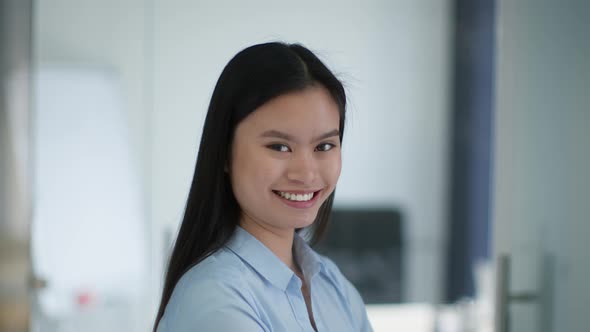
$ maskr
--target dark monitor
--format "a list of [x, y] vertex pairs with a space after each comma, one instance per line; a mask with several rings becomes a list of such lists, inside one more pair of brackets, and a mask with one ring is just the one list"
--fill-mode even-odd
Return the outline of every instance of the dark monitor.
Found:
[[335, 262], [342, 272], [358, 289], [366, 304], [398, 303], [402, 302], [402, 280], [401, 276], [402, 256], [402, 220], [401, 213], [394, 209], [378, 209], [374, 208], [340, 209], [335, 208], [332, 213], [331, 220], [324, 238], [319, 242], [315, 249]]

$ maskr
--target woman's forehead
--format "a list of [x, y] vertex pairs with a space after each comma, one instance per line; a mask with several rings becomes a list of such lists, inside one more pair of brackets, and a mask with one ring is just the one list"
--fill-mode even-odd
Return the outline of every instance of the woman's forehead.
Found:
[[338, 106], [332, 97], [326, 89], [322, 87], [312, 87], [304, 90], [290, 93], [279, 96], [262, 105], [255, 111], [243, 120], [258, 130], [267, 130], [283, 128], [284, 131], [290, 129], [295, 130], [306, 129], [332, 130], [334, 126], [338, 129], [340, 120], [340, 114]]

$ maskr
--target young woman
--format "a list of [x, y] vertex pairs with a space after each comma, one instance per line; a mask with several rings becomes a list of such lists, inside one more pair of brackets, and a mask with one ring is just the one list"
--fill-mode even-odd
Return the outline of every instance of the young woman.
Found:
[[330, 260], [314, 252], [299, 233], [306, 228], [315, 243], [326, 228], [341, 167], [341, 146], [344, 129], [346, 96], [342, 84], [312, 52], [298, 44], [268, 43], [249, 47], [237, 54], [225, 67], [214, 90], [205, 123], [194, 175], [184, 216], [168, 267], [160, 306], [154, 327], [158, 332], [205, 331], [237, 331], [252, 332], [275, 331], [372, 331], [363, 302], [358, 292]]

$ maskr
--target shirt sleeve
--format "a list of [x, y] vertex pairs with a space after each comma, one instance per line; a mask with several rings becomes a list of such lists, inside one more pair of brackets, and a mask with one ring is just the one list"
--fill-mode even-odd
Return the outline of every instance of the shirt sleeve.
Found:
[[212, 280], [188, 280], [182, 284], [177, 285], [158, 328], [157, 332], [222, 331], [266, 332], [255, 311], [249, 303], [245, 294], [240, 291], [239, 286], [226, 281]]

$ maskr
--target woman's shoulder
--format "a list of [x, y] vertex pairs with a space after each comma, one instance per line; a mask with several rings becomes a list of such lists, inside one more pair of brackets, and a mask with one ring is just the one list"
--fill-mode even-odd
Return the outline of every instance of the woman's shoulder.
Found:
[[215, 297], [217, 302], [228, 301], [234, 301], [234, 297], [243, 297], [242, 292], [246, 289], [243, 277], [245, 270], [244, 264], [238, 258], [225, 248], [220, 249], [189, 269], [180, 279], [173, 290], [169, 305], [173, 307], [179, 305], [194, 305], [207, 304]]
[[[244, 282], [242, 277], [245, 269], [242, 262], [234, 255], [223, 247], [217, 251], [189, 269], [179, 280], [174, 289], [170, 302], [172, 305], [176, 301], [186, 304], [200, 304], [196, 302], [206, 302], [210, 300], [209, 297], [213, 297], [223, 295], [230, 297], [236, 292], [241, 292], [244, 288], [242, 284]], [[225, 299], [221, 296], [220, 300]]]
[[207, 257], [197, 264], [191, 267], [181, 278], [177, 284], [177, 287], [193, 287], [204, 282], [211, 281], [216, 281], [221, 284], [229, 282], [231, 283], [238, 282], [244, 271], [244, 264], [233, 254], [224, 247]]
[[[221, 313], [232, 316], [234, 321], [245, 321], [244, 324], [255, 324], [255, 314], [251, 307], [251, 299], [246, 290], [242, 276], [244, 267], [239, 259], [235, 259], [232, 255], [222, 248], [188, 270], [181, 278], [175, 287], [169, 302], [165, 310], [162, 326], [166, 326], [162, 331], [182, 330], [187, 327], [220, 326], [227, 323], [222, 317], [216, 317]], [[249, 313], [244, 318], [243, 313]]]

